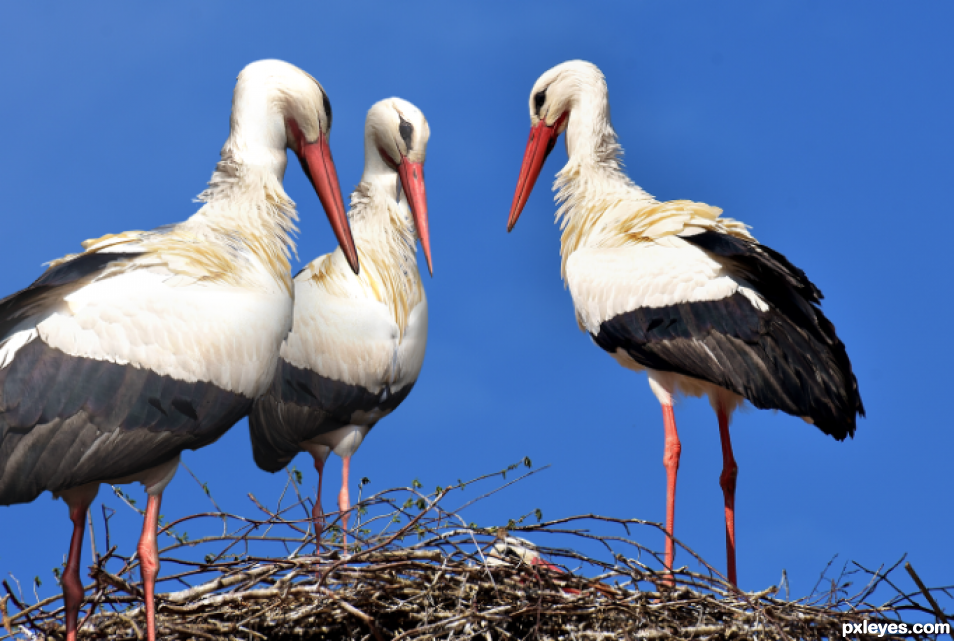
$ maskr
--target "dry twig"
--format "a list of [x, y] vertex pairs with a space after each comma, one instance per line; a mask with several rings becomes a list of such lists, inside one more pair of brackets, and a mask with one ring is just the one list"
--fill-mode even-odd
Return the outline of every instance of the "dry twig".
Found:
[[[661, 531], [659, 524], [589, 515], [533, 523], [525, 516], [497, 529], [465, 524], [459, 509], [445, 511], [446, 498], [474, 482], [486, 484], [506, 471], [424, 494], [418, 485], [381, 492], [360, 503], [362, 521], [349, 535], [355, 543], [346, 557], [340, 549], [340, 517], [330, 525], [321, 556], [298, 554], [315, 549], [308, 519], [291, 518], [305, 503], [298, 492], [299, 502], [269, 510], [253, 500], [262, 515], [256, 519], [217, 511], [181, 519], [165, 527], [202, 520], [228, 525], [221, 534], [192, 541], [180, 535], [162, 551], [163, 568], [175, 569], [159, 581], [184, 583], [187, 588], [157, 595], [159, 635], [165, 639], [326, 639], [423, 641], [427, 639], [567, 639], [580, 640], [696, 638], [701, 639], [841, 639], [844, 624], [946, 620], [937, 598], [952, 599], [948, 588], [928, 589], [918, 580], [918, 589], [906, 594], [887, 578], [897, 565], [885, 572], [856, 567], [831, 578], [827, 569], [812, 595], [792, 601], [776, 598], [776, 587], [750, 593], [739, 592], [699, 557], [680, 544], [702, 571], [680, 568], [673, 573], [674, 585], [666, 584], [658, 553], [639, 544], [631, 532], [638, 529]], [[87, 615], [78, 638], [112, 640], [142, 638], [145, 625], [134, 555], [124, 559], [111, 550], [95, 559], [84, 607], [99, 606]], [[58, 596], [28, 607], [9, 592], [0, 601], [0, 614], [11, 638], [61, 638], [63, 609]], [[516, 534], [540, 542], [547, 536], [581, 544], [529, 549], [509, 537]], [[863, 573], [866, 587], [852, 597], [846, 591], [851, 573]], [[600, 559], [575, 550], [595, 541], [605, 552]], [[872, 604], [872, 595], [888, 586], [894, 591], [887, 603]], [[269, 555], [277, 549], [295, 550], [284, 556]], [[122, 563], [120, 570], [107, 571], [107, 563]], [[494, 494], [498, 488], [482, 493], [481, 499]]]

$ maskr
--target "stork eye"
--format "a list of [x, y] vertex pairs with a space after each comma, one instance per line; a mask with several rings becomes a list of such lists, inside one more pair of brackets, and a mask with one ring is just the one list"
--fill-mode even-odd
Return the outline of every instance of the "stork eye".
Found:
[[328, 129], [330, 130], [332, 123], [332, 110], [331, 106], [330, 101], [326, 93], [322, 92], [322, 97], [323, 105], [328, 121]]
[[534, 97], [534, 101], [535, 109], [538, 115], [542, 107], [546, 100], [546, 87], [544, 89], [536, 93]]
[[411, 151], [412, 147], [413, 125], [407, 121], [401, 116], [399, 115], [400, 120], [399, 133], [405, 144], [409, 153]]

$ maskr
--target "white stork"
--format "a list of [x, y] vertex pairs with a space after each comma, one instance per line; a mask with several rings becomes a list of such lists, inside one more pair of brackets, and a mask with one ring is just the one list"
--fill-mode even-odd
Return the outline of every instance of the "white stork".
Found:
[[603, 74], [591, 62], [569, 61], [550, 69], [536, 81], [529, 100], [532, 128], [509, 217], [508, 232], [515, 225], [549, 152], [560, 134], [565, 132], [569, 163], [557, 174], [557, 218], [562, 220], [562, 276], [569, 287], [580, 328], [625, 368], [647, 372], [651, 388], [662, 406], [665, 429], [664, 464], [667, 472], [666, 567], [672, 570], [675, 486], [681, 448], [673, 413], [673, 398], [679, 394], [708, 397], [718, 417], [724, 465], [719, 483], [724, 491], [728, 577], [736, 585], [734, 502], [737, 468], [731, 448], [729, 425], [733, 411], [746, 399], [760, 409], [777, 409], [802, 418], [838, 440], [854, 434], [857, 416], [865, 413], [847, 353], [833, 326], [818, 307], [822, 295], [803, 273], [781, 254], [757, 242], [742, 223], [721, 216], [721, 209], [690, 201], [659, 202], [633, 183], [620, 167], [622, 150], [610, 121], [608, 91]]
[[420, 373], [425, 352], [428, 322], [427, 303], [416, 260], [415, 243], [419, 237], [430, 273], [432, 269], [423, 167], [429, 134], [428, 123], [419, 109], [404, 100], [392, 98], [375, 103], [367, 115], [365, 134], [365, 169], [360, 183], [351, 196], [350, 222], [363, 267], [360, 274], [352, 273], [340, 248], [311, 262], [295, 278], [294, 328], [282, 345], [276, 373], [267, 394], [256, 400], [249, 421], [255, 462], [265, 471], [276, 472], [286, 466], [300, 450], [311, 453], [320, 479], [313, 512], [318, 544], [324, 521], [321, 505], [321, 476], [326, 459], [332, 451], [343, 459], [342, 483], [338, 503], [346, 532], [350, 503], [348, 486], [350, 459], [376, 422], [394, 410], [409, 394]]
[[332, 112], [326, 92], [314, 78], [290, 64], [274, 60], [252, 63], [240, 73], [234, 94], [230, 134], [197, 213], [186, 221], [152, 230], [124, 232], [84, 242], [84, 252], [59, 259], [31, 286], [0, 301], [0, 505], [28, 502], [47, 490], [66, 501], [74, 528], [63, 580], [67, 639], [74, 640], [83, 593], [79, 570], [85, 515], [101, 483], [143, 483], [149, 497], [138, 551], [144, 586], [149, 640], [155, 639], [154, 585], [159, 565], [156, 530], [162, 492], [176, 471], [181, 451], [211, 444], [249, 411], [253, 401], [270, 384], [280, 346], [292, 322], [292, 284], [288, 256], [297, 213], [282, 185], [288, 147], [296, 153], [319, 196], [352, 268], [359, 267], [328, 143]]

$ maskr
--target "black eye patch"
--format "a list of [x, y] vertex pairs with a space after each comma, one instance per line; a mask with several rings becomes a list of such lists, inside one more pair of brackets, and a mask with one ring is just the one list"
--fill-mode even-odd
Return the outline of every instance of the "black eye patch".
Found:
[[328, 129], [330, 130], [332, 122], [332, 110], [331, 106], [330, 101], [326, 93], [322, 92], [323, 106], [327, 116], [328, 122]]
[[399, 130], [400, 135], [404, 141], [408, 152], [410, 152], [412, 148], [413, 125], [407, 121], [399, 114], [400, 121]]
[[546, 93], [547, 89], [545, 88], [535, 94], [534, 99], [535, 110], [538, 116], [542, 107], [546, 100]]

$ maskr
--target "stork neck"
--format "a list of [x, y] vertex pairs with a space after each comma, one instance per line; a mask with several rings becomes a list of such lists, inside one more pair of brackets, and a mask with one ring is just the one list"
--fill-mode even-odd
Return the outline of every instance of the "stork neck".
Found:
[[295, 223], [298, 218], [294, 203], [284, 191], [282, 182], [287, 161], [283, 130], [280, 143], [276, 138], [274, 130], [270, 133], [248, 126], [243, 126], [233, 113], [231, 135], [223, 146], [220, 159], [205, 190], [197, 198], [205, 205], [185, 223], [199, 232], [206, 231], [209, 240], [219, 239], [229, 244], [243, 241], [248, 251], [259, 258], [260, 263], [266, 266], [273, 279], [290, 289], [291, 281], [289, 256], [296, 251], [292, 236], [297, 230]]
[[623, 151], [611, 123], [605, 81], [580, 93], [572, 107], [566, 131], [568, 163], [557, 175], [555, 187], [558, 191], [556, 200], [560, 205], [556, 217], [562, 226], [561, 249], [564, 279], [567, 259], [576, 249], [601, 244], [607, 235], [613, 233], [611, 223], [620, 216], [654, 200], [652, 196], [633, 183], [623, 170], [621, 158]]
[[361, 182], [352, 194], [349, 215], [353, 233], [360, 252], [362, 244], [358, 238], [379, 245], [379, 250], [385, 250], [391, 260], [416, 265], [416, 247], [417, 231], [398, 173], [381, 164], [366, 168]]
[[387, 167], [382, 171], [370, 171], [367, 165], [362, 180], [352, 194], [349, 216], [361, 266], [360, 274], [355, 276], [348, 267], [340, 248], [336, 250], [329, 267], [335, 275], [325, 282], [328, 288], [340, 287], [341, 295], [353, 296], [356, 292], [348, 283], [356, 283], [368, 298], [380, 301], [389, 308], [402, 337], [407, 326], [410, 313], [425, 296], [416, 263], [416, 230], [397, 173]]
[[622, 151], [611, 123], [607, 89], [604, 81], [588, 83], [582, 86], [572, 102], [565, 135], [567, 150], [570, 161], [592, 164], [609, 171], [619, 171]]

